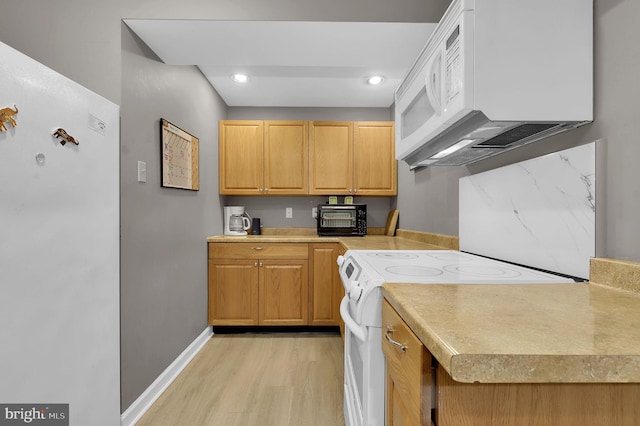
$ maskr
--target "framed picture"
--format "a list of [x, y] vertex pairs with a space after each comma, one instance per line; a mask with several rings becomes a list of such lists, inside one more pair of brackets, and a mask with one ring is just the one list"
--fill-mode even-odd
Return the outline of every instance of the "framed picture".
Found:
[[164, 119], [160, 119], [161, 131], [161, 186], [168, 187], [191, 190], [199, 190], [199, 139]]

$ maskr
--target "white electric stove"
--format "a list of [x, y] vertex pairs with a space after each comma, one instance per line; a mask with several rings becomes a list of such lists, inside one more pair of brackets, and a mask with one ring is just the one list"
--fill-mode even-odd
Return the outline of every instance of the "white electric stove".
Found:
[[449, 250], [381, 250], [350, 250], [338, 259], [340, 277], [347, 292], [340, 305], [340, 312], [345, 324], [345, 337], [344, 406], [346, 426], [375, 426], [384, 424], [384, 390], [385, 364], [381, 346], [381, 309], [382, 297], [380, 287], [385, 283], [452, 284], [508, 284], [573, 283], [572, 279], [467, 253]]

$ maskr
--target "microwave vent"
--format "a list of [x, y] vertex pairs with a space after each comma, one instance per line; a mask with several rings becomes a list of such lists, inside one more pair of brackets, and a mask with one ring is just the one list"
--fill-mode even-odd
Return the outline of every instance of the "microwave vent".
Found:
[[576, 127], [579, 123], [527, 123], [512, 128], [485, 141], [474, 144], [430, 164], [432, 165], [443, 166], [458, 166], [472, 163], [488, 157], [535, 141], [561, 132], [570, 128]]
[[483, 142], [474, 145], [474, 148], [503, 148], [528, 137], [547, 130], [558, 125], [557, 123], [527, 123], [516, 127]]

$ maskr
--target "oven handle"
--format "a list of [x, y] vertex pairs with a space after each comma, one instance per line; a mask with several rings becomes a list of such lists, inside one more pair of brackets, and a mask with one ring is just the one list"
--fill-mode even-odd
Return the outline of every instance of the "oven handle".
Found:
[[349, 299], [348, 295], [345, 295], [342, 300], [340, 304], [340, 313], [345, 325], [354, 336], [360, 340], [364, 342], [366, 339], [366, 329], [358, 324], [352, 318], [348, 310]]

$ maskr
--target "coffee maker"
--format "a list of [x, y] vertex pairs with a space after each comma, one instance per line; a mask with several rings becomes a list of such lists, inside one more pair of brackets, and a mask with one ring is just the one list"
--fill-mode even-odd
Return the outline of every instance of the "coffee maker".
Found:
[[237, 236], [247, 236], [247, 231], [251, 226], [251, 218], [244, 210], [244, 206], [224, 206], [224, 235]]

